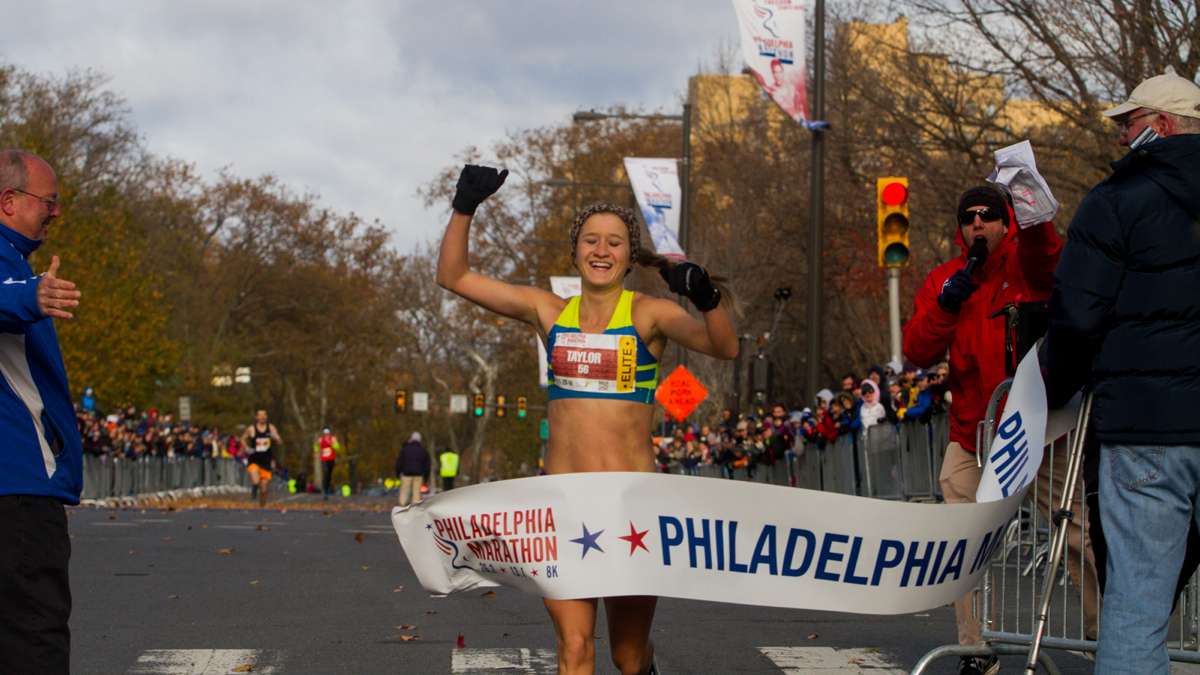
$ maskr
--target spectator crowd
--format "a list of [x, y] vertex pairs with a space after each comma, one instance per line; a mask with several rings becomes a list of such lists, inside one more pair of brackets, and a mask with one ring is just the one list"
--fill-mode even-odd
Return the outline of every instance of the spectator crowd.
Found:
[[845, 436], [866, 433], [871, 427], [882, 424], [900, 425], [928, 422], [933, 415], [945, 412], [949, 404], [948, 364], [940, 363], [928, 371], [893, 363], [885, 367], [871, 366], [863, 378], [848, 372], [834, 388], [821, 389], [810, 407], [802, 407], [776, 403], [768, 410], [762, 407], [750, 414], [736, 414], [729, 408], [722, 410], [718, 419], [702, 425], [680, 424], [668, 428], [669, 433], [654, 439], [654, 450], [659, 470], [665, 473], [680, 472], [691, 475], [698, 474], [701, 466], [717, 466], [726, 477], [733, 478], [739, 470], [752, 479], [760, 467], [769, 467], [792, 456], [802, 446], [823, 449]]
[[146, 456], [163, 457], [243, 458], [246, 454], [244, 445], [236, 433], [222, 433], [216, 426], [200, 427], [188, 421], [176, 420], [171, 413], [161, 413], [153, 408], [140, 410], [134, 406], [114, 409], [106, 413], [99, 410], [93, 393], [89, 387], [76, 407], [76, 417], [85, 455], [133, 459]]

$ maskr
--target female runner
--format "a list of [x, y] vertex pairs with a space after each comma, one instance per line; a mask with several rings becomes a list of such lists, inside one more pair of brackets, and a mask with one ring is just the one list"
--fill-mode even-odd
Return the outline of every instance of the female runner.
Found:
[[[509, 284], [471, 271], [468, 258], [469, 225], [476, 207], [502, 185], [508, 172], [467, 164], [459, 177], [450, 220], [440, 250], [436, 281], [446, 289], [493, 312], [531, 324], [546, 344], [550, 363], [549, 418], [551, 433], [545, 467], [548, 474], [596, 471], [655, 471], [655, 459], [646, 442], [651, 437], [654, 394], [658, 378], [658, 361], [670, 339], [684, 347], [722, 359], [735, 358], [738, 342], [730, 313], [721, 303], [721, 292], [701, 267], [692, 263], [673, 264], [640, 248], [640, 232], [631, 210], [598, 203], [579, 212], [570, 233], [574, 265], [582, 278], [582, 296], [567, 300], [535, 287]], [[604, 598], [614, 665], [624, 674], [655, 673], [649, 634], [657, 598], [640, 596]], [[560, 673], [593, 673], [595, 665], [594, 632], [598, 599], [544, 600], [556, 630]], [[634, 263], [657, 266], [673, 292], [688, 296], [702, 313], [703, 321], [691, 316], [675, 302], [625, 290], [622, 282]]]

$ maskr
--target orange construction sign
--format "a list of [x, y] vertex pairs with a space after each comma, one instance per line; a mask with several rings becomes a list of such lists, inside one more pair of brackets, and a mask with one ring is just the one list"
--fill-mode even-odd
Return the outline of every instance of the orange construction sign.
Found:
[[656, 400], [678, 421], [683, 421], [707, 397], [708, 391], [684, 366], [680, 365], [666, 378], [659, 384], [655, 396]]

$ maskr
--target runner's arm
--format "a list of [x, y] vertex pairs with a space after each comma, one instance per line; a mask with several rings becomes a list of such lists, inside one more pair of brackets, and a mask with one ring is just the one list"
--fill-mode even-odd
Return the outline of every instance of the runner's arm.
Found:
[[470, 269], [468, 248], [469, 244], [469, 226], [473, 216], [453, 211], [440, 247], [436, 280], [439, 285], [461, 297], [494, 312], [538, 327], [539, 305], [548, 310], [555, 303], [561, 304], [561, 299], [549, 292], [535, 287], [511, 284], [481, 274]]
[[679, 305], [671, 301], [659, 298], [647, 298], [654, 318], [655, 326], [664, 336], [690, 350], [727, 360], [735, 358], [738, 352], [738, 343], [735, 329], [731, 315], [724, 305], [718, 305], [715, 309], [702, 313], [702, 320], [692, 316]]

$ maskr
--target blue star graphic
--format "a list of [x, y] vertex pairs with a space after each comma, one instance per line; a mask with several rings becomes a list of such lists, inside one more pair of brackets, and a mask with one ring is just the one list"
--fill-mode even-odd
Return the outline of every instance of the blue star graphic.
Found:
[[583, 548], [581, 555], [581, 559], [585, 557], [588, 551], [593, 548], [603, 553], [603, 549], [597, 543], [599, 536], [603, 534], [605, 530], [601, 530], [591, 534], [586, 527], [586, 524], [583, 524], [583, 533], [581, 537], [569, 541], [581, 544]]

